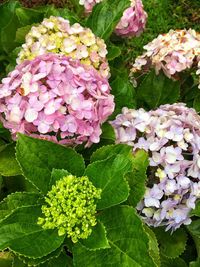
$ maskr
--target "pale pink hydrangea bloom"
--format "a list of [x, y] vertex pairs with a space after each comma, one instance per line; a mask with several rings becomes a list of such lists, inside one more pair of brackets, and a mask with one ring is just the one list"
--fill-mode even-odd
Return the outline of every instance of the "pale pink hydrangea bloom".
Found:
[[138, 204], [137, 209], [148, 225], [155, 226], [166, 226], [166, 230], [170, 229], [174, 230], [178, 228], [183, 224], [190, 224], [191, 220], [189, 216], [190, 211], [195, 208], [195, 203], [200, 197], [200, 116], [196, 113], [194, 109], [188, 108], [182, 103], [177, 104], [160, 106], [157, 110], [153, 110], [148, 112], [143, 109], [135, 110], [123, 107], [122, 114], [117, 115], [116, 119], [111, 122], [116, 134], [116, 142], [127, 144], [133, 147], [133, 153], [138, 149], [143, 149], [148, 152], [149, 158], [149, 163], [148, 178], [146, 192], [142, 201]]
[[143, 67], [149, 67], [153, 66], [157, 74], [158, 74], [161, 68], [167, 77], [172, 78], [178, 73], [190, 68], [195, 67], [197, 68], [197, 75], [200, 75], [200, 34], [194, 30], [191, 29], [187, 30], [171, 30], [166, 34], [161, 34], [151, 42], [144, 46], [145, 52], [140, 56], [136, 59], [131, 72], [135, 73], [136, 72], [142, 70]]
[[[142, 0], [130, 0], [130, 7], [125, 10], [121, 19], [117, 25], [115, 31], [116, 34], [123, 37], [128, 37], [139, 36], [143, 31], [146, 25], [147, 15], [147, 14], [144, 10], [143, 3], [142, 5]], [[80, 0], [79, 3], [84, 6], [86, 13], [90, 13], [95, 5], [100, 2], [102, 2], [102, 0]]]
[[31, 61], [27, 60], [17, 66], [15, 70], [10, 73], [7, 78], [4, 78], [0, 87], [0, 104], [1, 120], [5, 128], [10, 130], [14, 139], [15, 139], [18, 132], [64, 144], [79, 144], [87, 141], [87, 147], [92, 143], [98, 143], [100, 138], [101, 130], [101, 125], [114, 110], [114, 98], [110, 93], [110, 87], [106, 78], [104, 78], [92, 67], [88, 67], [78, 61], [65, 56], [56, 54], [47, 54], [37, 57]]
[[18, 64], [23, 62], [24, 60], [29, 59], [29, 60], [33, 59], [37, 56], [42, 55], [46, 53], [56, 53], [65, 55], [70, 57], [74, 59], [79, 59], [82, 63], [87, 65], [91, 65], [97, 69], [101, 74], [103, 76], [108, 78], [110, 74], [108, 63], [106, 58], [107, 50], [105, 42], [100, 38], [95, 36], [92, 31], [88, 28], [83, 28], [80, 24], [76, 23], [71, 26], [69, 21], [61, 17], [56, 17], [52, 16], [49, 18], [45, 18], [42, 23], [37, 26], [33, 26], [28, 34], [26, 35], [25, 44], [22, 45], [22, 48], [18, 56], [17, 61]]

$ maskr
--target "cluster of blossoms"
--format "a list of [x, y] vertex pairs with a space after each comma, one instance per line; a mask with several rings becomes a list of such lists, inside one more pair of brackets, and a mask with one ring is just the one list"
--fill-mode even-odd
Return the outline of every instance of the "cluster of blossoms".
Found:
[[101, 125], [114, 110], [114, 101], [113, 97], [110, 93], [110, 87], [106, 78], [104, 78], [92, 67], [87, 66], [66, 56], [55, 54], [49, 54], [36, 57], [33, 61], [26, 61], [19, 65], [10, 73], [8, 77], [3, 79], [0, 88], [0, 104], [1, 120], [5, 128], [10, 130], [15, 139], [17, 131], [23, 133], [41, 138], [45, 138], [63, 144], [78, 144], [84, 142], [88, 145], [99, 142], [99, 137], [101, 133]]
[[[123, 37], [128, 37], [139, 36], [143, 31], [145, 27], [147, 18], [147, 14], [144, 10], [142, 2], [142, 0], [130, 0], [130, 7], [125, 10], [121, 19], [117, 25], [115, 31], [116, 34]], [[87, 13], [91, 12], [94, 6], [98, 3], [102, 1], [103, 0], [80, 0], [79, 3], [84, 6]]]
[[200, 33], [195, 32], [195, 30], [190, 29], [188, 30], [171, 30], [166, 34], [160, 35], [151, 42], [147, 44], [144, 48], [146, 51], [143, 55], [138, 57], [135, 61], [132, 70], [133, 73], [139, 71], [144, 67], [149, 68], [147, 67], [153, 66], [157, 73], [162, 69], [167, 77], [172, 78], [178, 73], [185, 70], [193, 67], [197, 67], [197, 75], [200, 75]]
[[103, 40], [95, 36], [89, 28], [83, 28], [80, 24], [76, 23], [71, 26], [68, 20], [66, 20], [61, 17], [56, 17], [52, 16], [49, 18], [45, 18], [42, 23], [38, 26], [33, 26], [30, 31], [27, 35], [25, 44], [22, 45], [22, 49], [18, 56], [17, 62], [18, 64], [27, 59], [32, 60], [37, 56], [42, 55], [48, 53], [56, 53], [65, 55], [69, 56], [73, 59], [79, 59], [83, 64], [90, 65], [97, 69], [103, 77], [109, 77], [109, 68], [108, 63], [106, 59], [107, 50], [106, 45]]
[[200, 198], [200, 118], [194, 109], [188, 108], [183, 103], [160, 106], [157, 110], [153, 110], [148, 112], [143, 109], [136, 110], [123, 108], [122, 113], [115, 118], [111, 123], [115, 130], [117, 142], [127, 144], [133, 147], [133, 153], [138, 149], [143, 149], [148, 152], [150, 160], [148, 174], [148, 180], [145, 194], [143, 200], [138, 204], [137, 208], [147, 224], [155, 227], [159, 226], [166, 225], [166, 230], [170, 229], [174, 230], [180, 227], [181, 223], [186, 225], [191, 222], [189, 215], [190, 211], [195, 208], [195, 201]]
[[38, 217], [38, 224], [41, 225], [45, 229], [58, 229], [58, 235], [61, 236], [65, 234], [75, 243], [80, 239], [87, 239], [92, 231], [92, 227], [96, 225], [96, 220], [95, 216], [96, 212], [96, 201], [100, 199], [101, 193], [101, 189], [97, 189], [89, 180], [87, 176], [78, 177], [71, 175], [69, 175], [56, 182], [56, 185], [52, 186], [52, 190], [48, 192], [47, 197], [45, 197], [45, 201], [47, 204], [42, 206], [42, 212], [45, 217]]

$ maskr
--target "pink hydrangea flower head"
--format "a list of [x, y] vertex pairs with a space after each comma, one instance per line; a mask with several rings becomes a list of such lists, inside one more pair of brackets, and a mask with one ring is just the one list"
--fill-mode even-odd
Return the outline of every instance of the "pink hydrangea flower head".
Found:
[[76, 23], [71, 26], [69, 21], [61, 17], [56, 17], [52, 16], [49, 18], [45, 18], [42, 23], [37, 26], [33, 26], [30, 31], [26, 36], [25, 44], [22, 45], [22, 48], [18, 56], [17, 63], [21, 63], [28, 58], [29, 60], [33, 59], [37, 56], [42, 55], [46, 53], [56, 53], [65, 55], [70, 57], [74, 59], [79, 59], [82, 63], [87, 65], [91, 65], [95, 68], [100, 72], [102, 76], [107, 77], [110, 75], [108, 63], [106, 58], [107, 52], [105, 41], [100, 38], [95, 36], [92, 31], [88, 28], [83, 28], [80, 24]]
[[[130, 0], [130, 7], [125, 10], [121, 19], [117, 25], [115, 31], [116, 34], [123, 37], [130, 37], [139, 36], [143, 31], [146, 25], [147, 18], [147, 14], [144, 10], [143, 3], [142, 5], [142, 0]], [[102, 0], [80, 0], [79, 3], [84, 6], [86, 13], [90, 13], [95, 5], [100, 2], [102, 2]]]
[[143, 199], [137, 206], [138, 211], [148, 225], [156, 227], [166, 225], [166, 230], [170, 229], [174, 230], [178, 228], [183, 224], [188, 225], [191, 221], [189, 215], [190, 211], [195, 208], [195, 203], [200, 197], [200, 117], [194, 109], [186, 107], [183, 103], [161, 106], [157, 109], [148, 112], [143, 109], [136, 110], [125, 108], [122, 111], [111, 124], [114, 128], [116, 135], [116, 142], [127, 144], [133, 147], [133, 153], [138, 149], [144, 149], [149, 154], [149, 161], [148, 180], [145, 194]]
[[72, 145], [87, 142], [87, 146], [93, 143], [98, 143], [101, 132], [101, 125], [114, 110], [114, 98], [110, 93], [110, 87], [106, 78], [104, 78], [92, 67], [88, 67], [78, 61], [65, 56], [56, 54], [48, 54], [37, 57], [31, 61], [27, 60], [17, 66], [15, 70], [10, 73], [7, 78], [4, 78], [0, 87], [0, 104], [1, 120], [5, 128], [10, 130], [14, 139], [15, 139], [18, 132], [64, 144]]
[[162, 69], [166, 76], [170, 78], [175, 77], [178, 73], [190, 68], [196, 66], [197, 70], [196, 74], [199, 75], [200, 73], [200, 34], [194, 30], [191, 29], [187, 30], [171, 30], [166, 34], [161, 34], [151, 42], [144, 46], [145, 52], [135, 60], [135, 62], [131, 71], [133, 73], [140, 71], [144, 67], [148, 68], [152, 66], [158, 74], [161, 69]]
[[146, 24], [147, 18], [147, 14], [144, 10], [144, 8], [141, 0], [131, 0], [131, 5], [129, 8], [125, 10], [121, 19], [117, 25], [115, 31], [116, 34], [123, 37], [131, 37], [138, 36], [144, 31]]

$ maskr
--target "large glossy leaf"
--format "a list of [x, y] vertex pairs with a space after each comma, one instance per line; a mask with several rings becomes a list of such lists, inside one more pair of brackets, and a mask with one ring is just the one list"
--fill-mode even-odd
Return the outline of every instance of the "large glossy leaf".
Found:
[[95, 227], [93, 227], [91, 235], [86, 239], [81, 240], [80, 243], [88, 249], [91, 250], [103, 249], [111, 247], [110, 246], [107, 239], [106, 234], [106, 230], [103, 224], [99, 221], [98, 221]]
[[57, 229], [53, 230], [44, 230], [41, 226], [37, 225], [37, 221], [39, 216], [41, 216], [41, 205], [33, 205], [35, 206], [24, 207], [18, 208], [3, 220], [0, 223], [0, 250], [5, 250], [3, 249], [9, 248], [13, 251], [24, 256], [35, 258], [43, 257], [47, 255], [58, 248], [63, 243], [65, 236], [58, 236]]
[[148, 155], [144, 150], [140, 150], [135, 153], [133, 158], [132, 161], [132, 171], [130, 172], [126, 175], [126, 180], [127, 178], [130, 188], [130, 192], [128, 200], [128, 204], [133, 206], [134, 207], [136, 206], [143, 196], [145, 192], [145, 183], [147, 178], [146, 173], [149, 162], [148, 159]]
[[17, 161], [16, 162], [15, 153], [15, 143], [8, 145], [4, 148], [4, 150], [0, 152], [0, 174], [4, 176], [13, 176], [20, 175], [21, 173], [20, 167]]
[[116, 156], [114, 155], [109, 158], [105, 160], [99, 161], [92, 163], [87, 167], [85, 171], [85, 175], [89, 177], [90, 181], [98, 188], [102, 188], [101, 199], [97, 203], [97, 209], [104, 209], [118, 204], [124, 202], [128, 198], [129, 192], [129, 187], [127, 182], [124, 177], [126, 173], [130, 170], [131, 166], [131, 162], [129, 158], [122, 155], [118, 155]]
[[125, 107], [134, 109], [136, 106], [136, 101], [135, 90], [133, 86], [130, 82], [128, 77], [125, 77], [117, 76], [115, 80], [111, 82], [112, 92], [112, 93], [115, 97], [115, 110], [113, 115], [112, 116], [113, 119], [117, 114], [121, 113], [122, 108]]
[[33, 205], [37, 204], [37, 202], [41, 196], [40, 195], [35, 193], [21, 192], [17, 192], [7, 196], [1, 203], [0, 201], [0, 221], [10, 214], [16, 209], [20, 207]]
[[154, 70], [150, 72], [149, 72], [141, 83], [137, 89], [137, 95], [138, 105], [146, 107], [150, 109], [155, 108], [162, 104], [170, 104], [175, 102], [178, 100], [180, 93], [180, 82], [178, 81], [174, 81], [166, 77], [162, 72], [158, 75], [156, 75]]
[[154, 231], [160, 245], [160, 250], [163, 255], [169, 258], [174, 258], [178, 257], [184, 252], [186, 245], [187, 239], [187, 235], [183, 228], [179, 228], [179, 229], [172, 233], [168, 232], [170, 231], [164, 231], [166, 230], [162, 227], [158, 227], [160, 228], [155, 228]]
[[189, 226], [188, 224], [187, 228], [192, 236], [194, 240], [196, 247], [196, 248], [198, 255], [199, 259], [200, 257], [200, 219], [193, 221]]
[[188, 267], [188, 266], [185, 261], [181, 258], [169, 259], [171, 258], [163, 257], [162, 255], [161, 260], [161, 267]]
[[16, 153], [17, 159], [22, 169], [24, 176], [38, 188], [42, 193], [46, 194], [49, 188], [49, 184], [51, 177], [51, 172], [53, 168], [60, 169], [65, 169], [71, 173], [78, 176], [82, 175], [84, 171], [84, 161], [81, 155], [74, 151], [73, 149], [56, 144], [45, 140], [41, 140], [33, 138], [20, 134], [17, 142]]
[[118, 155], [120, 154], [124, 156], [130, 156], [131, 154], [131, 147], [125, 144], [119, 144], [115, 145], [110, 145], [104, 146], [98, 149], [92, 154], [91, 159], [91, 163], [97, 161], [105, 160], [106, 159], [114, 155]]
[[190, 212], [191, 217], [192, 216], [196, 216], [200, 217], [200, 201], [197, 201], [195, 208], [195, 209]]
[[88, 19], [87, 24], [87, 26], [91, 28], [94, 33], [105, 40], [107, 40], [114, 30], [122, 15], [125, 9], [130, 6], [130, 0], [120, 0], [122, 1], [114, 0], [105, 0], [93, 8], [93, 11]]
[[[15, 41], [15, 34], [17, 29], [19, 25], [19, 22], [17, 17], [15, 13], [16, 8], [20, 6], [18, 1], [7, 1], [7, 2], [1, 5], [0, 6], [0, 15], [1, 13], [0, 20], [0, 41], [1, 39], [0, 45], [0, 49], [5, 51], [7, 52], [12, 50], [15, 46], [14, 39]], [[9, 35], [8, 33], [9, 31]]]
[[99, 216], [99, 218], [105, 226], [107, 230], [107, 237], [111, 248], [94, 251], [90, 251], [80, 245], [75, 245], [73, 250], [74, 260], [74, 265], [77, 267], [106, 267], [110, 266], [121, 267], [154, 267], [156, 266], [153, 261], [149, 254], [149, 243], [148, 236], [145, 232], [143, 228], [143, 224], [139, 218], [135, 213], [133, 208], [126, 206], [118, 206], [106, 210], [102, 212]]
[[152, 258], [156, 266], [159, 267], [160, 265], [160, 256], [159, 245], [157, 241], [157, 239], [154, 232], [146, 225], [144, 225], [145, 232], [146, 232], [149, 238], [149, 251], [150, 255]]

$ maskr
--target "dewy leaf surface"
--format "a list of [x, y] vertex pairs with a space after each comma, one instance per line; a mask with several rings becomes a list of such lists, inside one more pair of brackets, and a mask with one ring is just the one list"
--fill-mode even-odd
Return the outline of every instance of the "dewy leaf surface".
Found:
[[123, 176], [130, 170], [131, 166], [131, 162], [129, 158], [122, 155], [114, 155], [109, 158], [105, 160], [99, 161], [92, 163], [87, 167], [85, 171], [85, 175], [89, 177], [90, 181], [94, 184], [95, 187], [102, 189], [101, 198], [97, 203], [97, 209], [104, 209], [118, 204], [124, 202], [128, 198], [129, 192], [129, 187], [127, 182]]
[[41, 205], [33, 205], [35, 206], [23, 207], [17, 209], [2, 221], [0, 223], [0, 250], [5, 250], [3, 249], [9, 248], [15, 252], [24, 256], [29, 257], [36, 258], [43, 257], [48, 254], [55, 250], [63, 243], [65, 236], [59, 237], [57, 229], [53, 230], [44, 230], [41, 226], [37, 225], [37, 221], [39, 216], [41, 216]]
[[80, 155], [71, 148], [65, 147], [45, 140], [41, 140], [33, 138], [20, 134], [17, 142], [16, 153], [17, 159], [21, 166], [24, 176], [31, 182], [45, 195], [49, 189], [49, 184], [51, 177], [51, 172], [53, 168], [60, 169], [65, 169], [71, 173], [78, 176], [82, 175], [84, 171], [84, 161], [81, 155]]
[[142, 222], [136, 214], [133, 208], [126, 206], [119, 206], [117, 207], [113, 207], [102, 212], [99, 216], [99, 218], [105, 226], [107, 231], [107, 237], [111, 248], [94, 251], [90, 251], [80, 245], [75, 245], [73, 252], [74, 258], [74, 267], [108, 267], [112, 266], [119, 267], [154, 267], [156, 266], [153, 261], [149, 254], [148, 235], [145, 233]]

